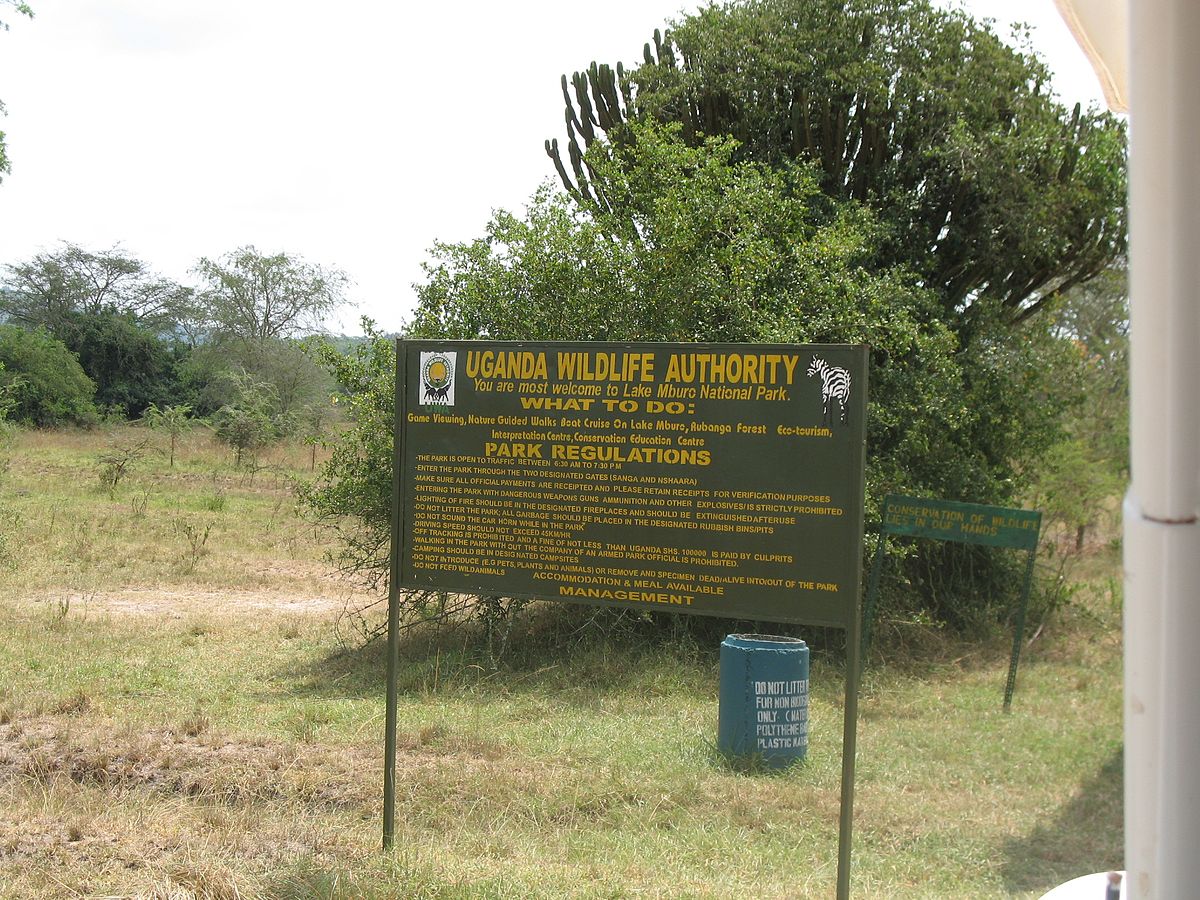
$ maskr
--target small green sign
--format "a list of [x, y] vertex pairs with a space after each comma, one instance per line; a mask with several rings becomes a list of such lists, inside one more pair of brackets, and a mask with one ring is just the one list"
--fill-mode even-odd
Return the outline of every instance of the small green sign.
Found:
[[1032, 550], [1037, 546], [1041, 521], [1041, 512], [944, 500], [921, 498], [899, 495], [888, 495], [884, 501], [882, 529], [885, 533], [1007, 548]]
[[864, 605], [862, 638], [864, 659], [870, 640], [870, 634], [879, 587], [885, 548], [884, 535], [889, 534], [1028, 551], [1028, 558], [1016, 624], [1004, 699], [1004, 710], [1010, 710], [1014, 690], [1041, 522], [1041, 512], [954, 501], [889, 494], [884, 501], [880, 533], [872, 565]]

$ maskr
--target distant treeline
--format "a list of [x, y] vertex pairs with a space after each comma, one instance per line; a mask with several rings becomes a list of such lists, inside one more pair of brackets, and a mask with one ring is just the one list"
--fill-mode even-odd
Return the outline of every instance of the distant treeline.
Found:
[[337, 386], [310, 353], [316, 339], [349, 350], [356, 338], [319, 335], [323, 319], [345, 303], [346, 275], [284, 253], [266, 255], [249, 246], [216, 259], [200, 258], [193, 270], [198, 283], [186, 286], [158, 275], [144, 262], [118, 248], [96, 251], [65, 243], [59, 248], [0, 268], [0, 378], [8, 420], [32, 426], [89, 425], [105, 420], [136, 420], [151, 410], [186, 409], [188, 417], [229, 417], [241, 407], [252, 407], [278, 435], [313, 429], [314, 422], [328, 418]]

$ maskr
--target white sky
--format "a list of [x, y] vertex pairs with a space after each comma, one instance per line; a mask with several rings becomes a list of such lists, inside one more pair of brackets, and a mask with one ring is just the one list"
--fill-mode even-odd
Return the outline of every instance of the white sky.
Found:
[[[0, 183], [0, 265], [18, 262], [67, 240], [93, 250], [119, 245], [163, 274], [188, 283], [194, 261], [252, 243], [262, 252], [285, 251], [347, 272], [355, 305], [331, 326], [357, 332], [357, 315], [368, 314], [387, 330], [398, 329], [416, 302], [411, 285], [422, 278], [420, 264], [434, 240], [459, 241], [481, 236], [493, 208], [519, 211], [541, 181], [556, 177], [542, 141], [563, 135], [560, 77], [593, 61], [636, 63], [654, 28], [700, 4], [671, 0], [607, 0], [599, 5], [551, 0], [444, 0], [440, 3], [316, 2], [309, 0], [31, 0], [37, 17], [28, 20], [0, 7], [12, 30], [0, 35], [0, 98], [9, 110], [3, 120], [13, 172]], [[994, 18], [1003, 37], [1013, 19], [1035, 25], [1035, 46], [1056, 72], [1056, 88], [1065, 101], [1103, 104], [1099, 86], [1049, 0], [974, 0], [964, 5], [977, 16]]]

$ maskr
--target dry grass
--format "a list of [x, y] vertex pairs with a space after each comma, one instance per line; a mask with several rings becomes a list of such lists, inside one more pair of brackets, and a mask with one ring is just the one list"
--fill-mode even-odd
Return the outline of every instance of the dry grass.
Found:
[[208, 431], [193, 432], [178, 453], [175, 467], [169, 469], [161, 453], [147, 452], [112, 491], [97, 477], [105, 445], [129, 445], [145, 439], [144, 430], [125, 427], [107, 432], [22, 432], [5, 478], [9, 531], [20, 536], [20, 578], [28, 597], [69, 604], [85, 602], [97, 593], [133, 589], [268, 590], [314, 596], [329, 593], [337, 584], [323, 564], [322, 538], [296, 516], [292, 482], [307, 475], [307, 447], [278, 448], [260, 457], [257, 468], [233, 469], [228, 451], [216, 444]]
[[[292, 516], [288, 480], [307, 468], [306, 447], [250, 478], [197, 439], [170, 471], [164, 459], [147, 458], [110, 495], [95, 482], [93, 463], [103, 436], [24, 434], [14, 453], [0, 503], [16, 511], [21, 551], [0, 590], [0, 898], [785, 897], [832, 897], [840, 764], [841, 672], [836, 661], [819, 655], [813, 663], [812, 744], [808, 763], [782, 775], [742, 775], [724, 766], [715, 751], [716, 648], [584, 639], [560, 608], [546, 609], [519, 627], [506, 669], [491, 672], [468, 632], [413, 634], [405, 647], [401, 678], [397, 853], [379, 854], [384, 656], [377, 645], [345, 655], [333, 635], [333, 615], [346, 589], [321, 569], [322, 540]], [[1119, 605], [1112, 554], [1089, 561], [1085, 586], [1028, 651], [1012, 715], [999, 712], [1007, 657], [1003, 645], [975, 647], [924, 631], [905, 637], [917, 660], [891, 656], [869, 671], [862, 695], [853, 893], [862, 897], [1034, 897], [1073, 875], [1120, 864]], [[183, 518], [212, 525], [203, 554], [181, 566], [189, 546], [171, 524]]]

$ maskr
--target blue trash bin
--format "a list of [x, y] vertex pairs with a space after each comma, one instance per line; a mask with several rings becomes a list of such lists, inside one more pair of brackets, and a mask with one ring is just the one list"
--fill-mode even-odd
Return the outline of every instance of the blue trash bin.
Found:
[[808, 744], [809, 649], [802, 639], [754, 634], [733, 634], [722, 642], [720, 655], [718, 749], [728, 757], [758, 761], [770, 768], [783, 768], [805, 758]]

